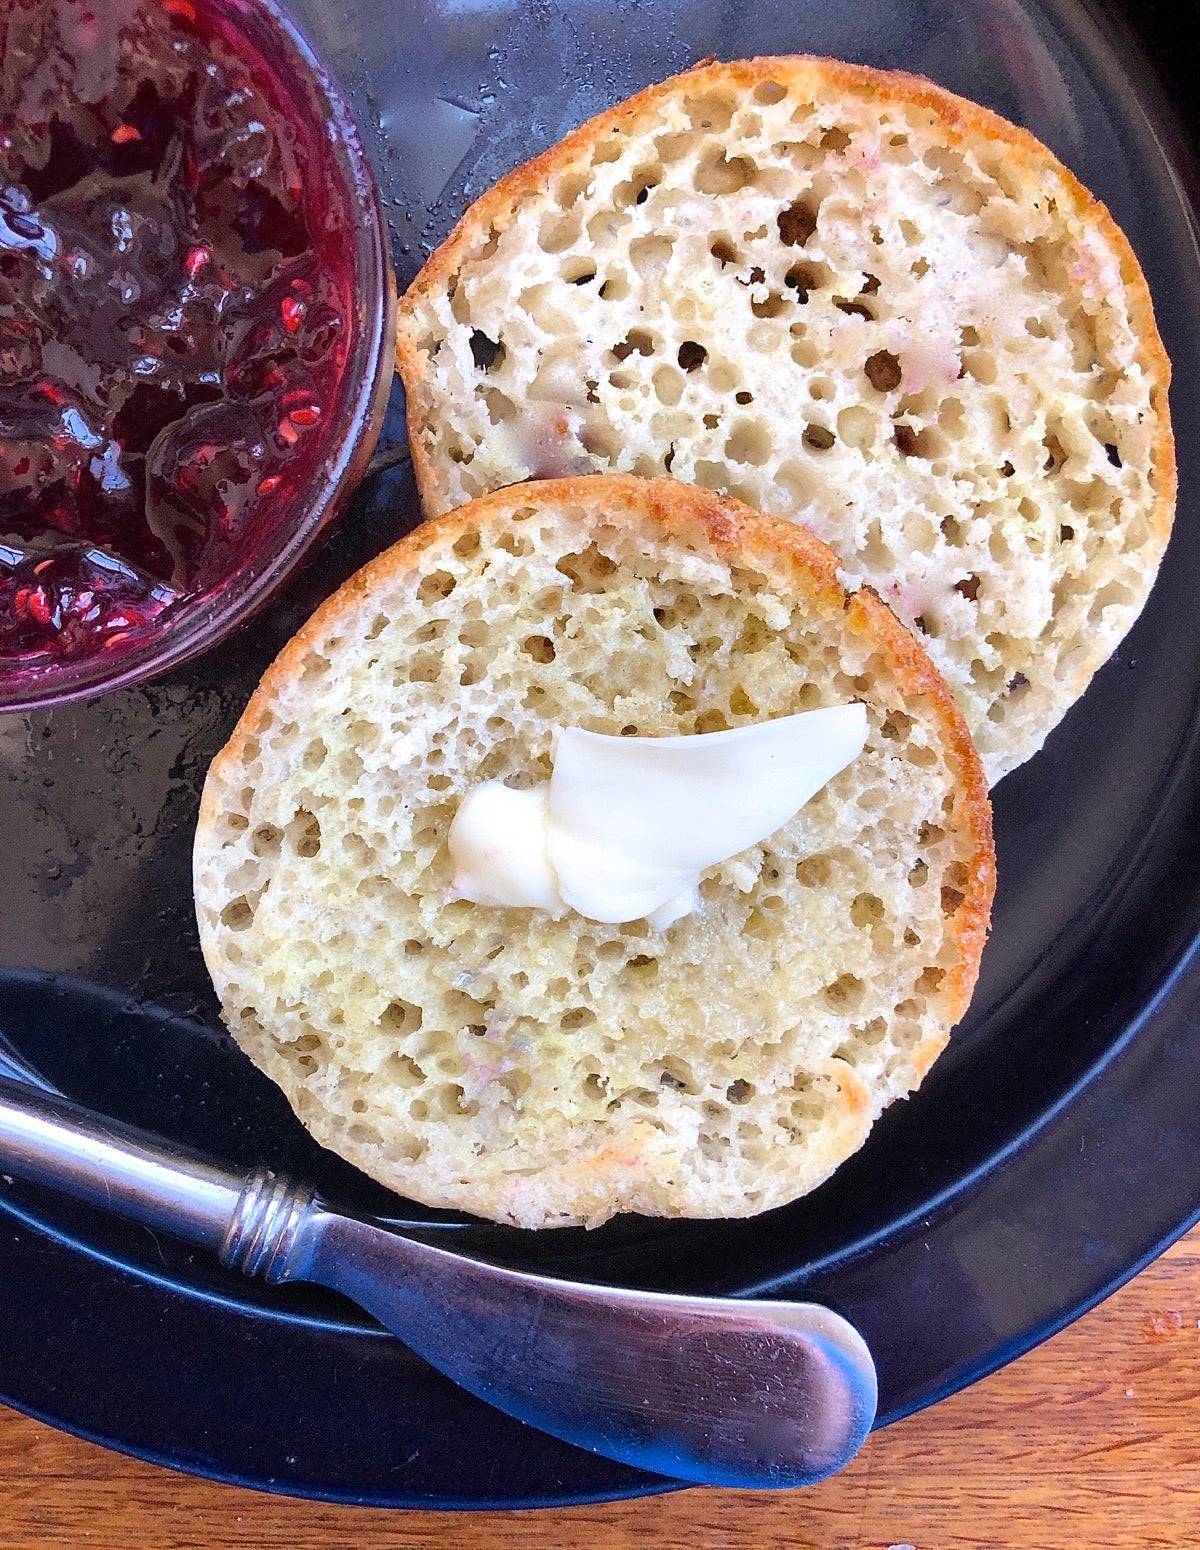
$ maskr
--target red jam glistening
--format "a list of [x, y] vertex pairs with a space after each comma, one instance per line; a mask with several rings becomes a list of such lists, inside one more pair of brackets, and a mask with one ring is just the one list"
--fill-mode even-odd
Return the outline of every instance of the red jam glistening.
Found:
[[320, 134], [257, 48], [235, 27], [237, 8], [211, 0], [11, 0], [0, 9], [0, 670], [18, 674], [138, 643], [163, 612], [216, 589], [268, 541], [321, 461], [346, 360], [351, 301], [342, 198], [323, 174]]

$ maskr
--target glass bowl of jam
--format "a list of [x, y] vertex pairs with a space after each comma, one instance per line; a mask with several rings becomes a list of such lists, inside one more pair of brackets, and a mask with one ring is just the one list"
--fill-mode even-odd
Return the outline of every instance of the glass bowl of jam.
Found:
[[158, 674], [214, 643], [260, 606], [345, 503], [374, 450], [390, 384], [395, 291], [382, 209], [350, 109], [317, 57], [272, 0], [5, 0], [0, 7], [0, 710], [17, 710], [95, 694]]

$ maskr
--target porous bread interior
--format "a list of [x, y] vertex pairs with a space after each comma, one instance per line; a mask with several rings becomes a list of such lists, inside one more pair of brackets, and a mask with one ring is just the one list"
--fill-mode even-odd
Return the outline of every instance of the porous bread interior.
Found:
[[728, 492], [757, 508], [801, 522], [839, 550], [850, 578], [866, 578], [917, 631], [961, 705], [992, 782], [1034, 752], [1127, 631], [1146, 598], [1169, 532], [1175, 482], [1166, 397], [1168, 370], [1136, 260], [1108, 215], [1033, 138], [927, 84], [811, 59], [700, 68], [615, 110], [485, 196], [401, 304], [399, 361], [410, 397], [410, 426], [427, 509], [435, 513], [521, 478], [604, 469], [673, 477]]
[[[869, 612], [786, 554], [719, 554], [702, 524], [682, 522], [669, 532], [638, 516], [641, 482], [584, 480], [586, 495], [517, 499], [426, 526], [328, 605], [271, 672], [208, 778], [195, 852], [196, 895], [202, 942], [230, 1029], [321, 1141], [406, 1196], [530, 1227], [602, 1220], [617, 1211], [696, 1216], [746, 1216], [809, 1191], [860, 1144], [882, 1106], [916, 1086], [962, 1010], [974, 980], [990, 889], [991, 848], [981, 776], [965, 735], [954, 748], [949, 701], [922, 690], [871, 625]], [[463, 793], [485, 779], [525, 786], [548, 778], [553, 724], [637, 735], [703, 732], [858, 699], [869, 707], [867, 750], [779, 832], [703, 876], [700, 911], [664, 931], [448, 900], [447, 830]]]

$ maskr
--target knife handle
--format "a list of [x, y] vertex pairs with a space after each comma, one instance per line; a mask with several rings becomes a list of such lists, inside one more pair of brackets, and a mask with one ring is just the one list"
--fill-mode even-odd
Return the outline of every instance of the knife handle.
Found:
[[260, 1167], [243, 1178], [198, 1153], [145, 1134], [131, 1126], [98, 1118], [67, 1099], [0, 1076], [0, 1163], [5, 1171], [209, 1249], [227, 1266], [273, 1282], [282, 1278], [313, 1198], [309, 1189]]

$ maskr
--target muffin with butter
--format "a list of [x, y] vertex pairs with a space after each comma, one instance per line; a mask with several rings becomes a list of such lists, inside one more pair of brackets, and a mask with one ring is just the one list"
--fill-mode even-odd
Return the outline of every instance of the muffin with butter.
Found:
[[526, 1227], [600, 1223], [619, 1211], [694, 1218], [747, 1216], [806, 1194], [861, 1145], [880, 1110], [918, 1085], [966, 1007], [977, 975], [995, 880], [986, 780], [961, 715], [919, 644], [869, 589], [844, 591], [833, 552], [802, 529], [681, 482], [604, 476], [514, 486], [426, 524], [359, 573], [322, 607], [271, 668], [207, 779], [195, 849], [196, 902], [203, 947], [230, 1029], [246, 1053], [279, 1084], [316, 1138], [404, 1196]]

